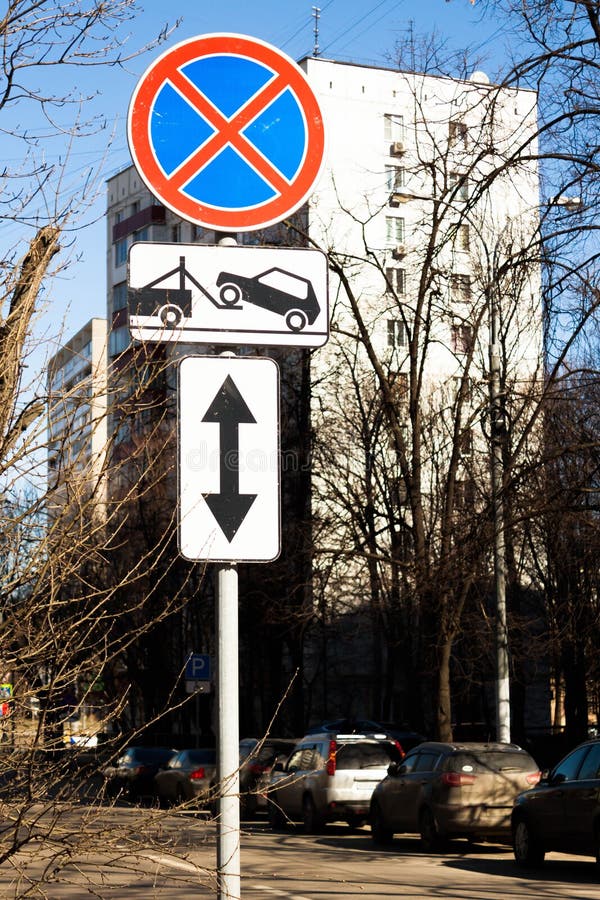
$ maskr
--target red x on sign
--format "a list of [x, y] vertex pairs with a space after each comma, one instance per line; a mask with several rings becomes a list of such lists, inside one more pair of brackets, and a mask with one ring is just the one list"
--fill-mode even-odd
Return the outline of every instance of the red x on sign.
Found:
[[177, 45], [158, 58], [143, 75], [131, 99], [128, 124], [129, 143], [135, 165], [149, 188], [164, 204], [186, 219], [217, 230], [253, 230], [278, 221], [298, 209], [307, 198], [320, 171], [324, 148], [323, 122], [318, 104], [302, 70], [279, 50], [254, 38], [237, 35], [216, 34], [197, 37]]

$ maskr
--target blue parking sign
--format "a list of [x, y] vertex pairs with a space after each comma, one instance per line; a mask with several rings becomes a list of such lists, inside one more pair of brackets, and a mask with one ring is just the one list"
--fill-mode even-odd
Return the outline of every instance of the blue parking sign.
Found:
[[202, 681], [210, 681], [211, 677], [211, 673], [210, 656], [196, 653], [191, 653], [186, 662], [185, 673], [186, 680], [191, 681], [195, 680]]

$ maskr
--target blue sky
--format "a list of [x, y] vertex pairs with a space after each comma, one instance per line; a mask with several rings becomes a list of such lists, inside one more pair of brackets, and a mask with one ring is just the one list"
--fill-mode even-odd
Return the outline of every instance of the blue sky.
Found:
[[[89, 225], [73, 234], [71, 267], [52, 286], [53, 321], [65, 320], [65, 338], [71, 335], [93, 316], [105, 315], [105, 228], [102, 216], [105, 207], [104, 180], [130, 162], [126, 138], [127, 107], [134, 87], [151, 61], [171, 44], [196, 35], [214, 32], [235, 32], [258, 37], [278, 47], [295, 59], [312, 54], [315, 40], [312, 0], [256, 0], [252, 3], [230, 0], [199, 4], [198, 0], [179, 0], [172, 5], [182, 22], [161, 49], [151, 50], [118, 69], [67, 69], [60, 74], [55, 70], [46, 70], [48, 78], [57, 80], [50, 88], [57, 94], [71, 88], [83, 95], [98, 92], [92, 102], [85, 104], [84, 118], [93, 113], [104, 126], [90, 137], [79, 139], [71, 149], [64, 187], [82, 185], [91, 169], [101, 172], [98, 197], [83, 218]], [[450, 47], [480, 46], [489, 57], [488, 73], [493, 76], [502, 59], [503, 35], [495, 22], [482, 21], [481, 5], [463, 0], [320, 0], [318, 44], [322, 56], [366, 64], [388, 65], [396, 42], [404, 39], [412, 27], [416, 36], [435, 30]], [[142, 0], [143, 11], [121, 35], [125, 48], [137, 49], [163, 29], [170, 6], [162, 0]], [[46, 141], [45, 151], [50, 159], [66, 153], [67, 139]], [[5, 228], [5, 241], [23, 238], [15, 225]], [[6, 146], [6, 138], [0, 138], [4, 160], [22, 151]], [[66, 125], [73, 116], [71, 108], [60, 113]], [[22, 109], [18, 113], [18, 126], [28, 121]]]

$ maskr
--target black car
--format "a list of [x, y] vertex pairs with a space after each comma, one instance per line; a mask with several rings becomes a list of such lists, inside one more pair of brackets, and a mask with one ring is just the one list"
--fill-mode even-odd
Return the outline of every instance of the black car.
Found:
[[154, 779], [159, 769], [165, 767], [178, 751], [171, 748], [159, 747], [132, 746], [127, 748], [114, 764], [107, 766], [102, 772], [106, 785], [107, 792], [112, 795], [121, 794], [132, 800], [138, 800], [155, 796], [155, 786]]
[[254, 277], [250, 278], [227, 272], [221, 272], [217, 279], [217, 285], [220, 289], [220, 299], [225, 306], [232, 307], [244, 301], [284, 317], [288, 328], [293, 332], [299, 332], [308, 324], [313, 324], [319, 315], [320, 309], [313, 286], [310, 281], [280, 268], [274, 267]]
[[517, 863], [526, 866], [541, 864], [547, 851], [553, 851], [594, 856], [600, 865], [600, 738], [582, 743], [545, 774], [536, 787], [519, 795], [516, 799], [511, 818], [514, 854]]

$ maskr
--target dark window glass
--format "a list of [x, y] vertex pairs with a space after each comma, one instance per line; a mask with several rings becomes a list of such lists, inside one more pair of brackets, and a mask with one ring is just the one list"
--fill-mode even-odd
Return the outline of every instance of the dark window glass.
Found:
[[584, 757], [587, 753], [589, 747], [581, 747], [575, 750], [570, 754], [560, 763], [556, 767], [553, 771], [553, 776], [560, 775], [564, 776], [564, 780], [570, 781], [575, 779], [580, 765]]
[[591, 779], [595, 779], [600, 777], [600, 743], [597, 743], [590, 746], [588, 754], [585, 758], [578, 775], [578, 780]]
[[431, 772], [435, 770], [439, 757], [439, 753], [427, 752], [421, 752], [418, 757], [414, 772]]
[[354, 769], [363, 769], [373, 767], [387, 767], [391, 761], [400, 759], [394, 744], [348, 744], [339, 748], [336, 755], [336, 767], [341, 770]]
[[415, 753], [413, 754], [408, 754], [402, 762], [403, 774], [407, 774], [414, 771], [417, 764], [419, 753]]

